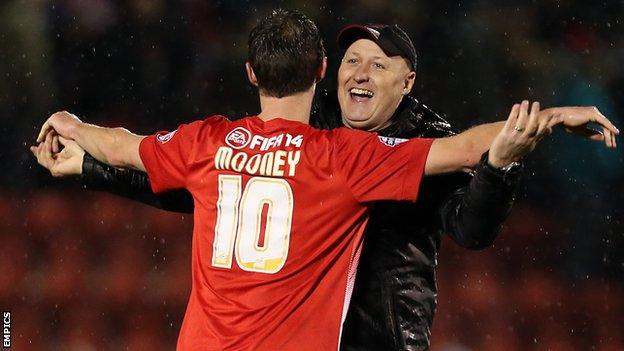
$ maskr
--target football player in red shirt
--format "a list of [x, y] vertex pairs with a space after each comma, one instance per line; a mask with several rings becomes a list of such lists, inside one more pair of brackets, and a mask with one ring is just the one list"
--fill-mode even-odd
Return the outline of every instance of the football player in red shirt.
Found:
[[[314, 23], [298, 12], [276, 11], [258, 24], [251, 32], [248, 78], [260, 91], [261, 114], [232, 122], [219, 115], [180, 126], [176, 131], [143, 137], [119, 128], [103, 128], [87, 124], [67, 112], [56, 113], [46, 121], [37, 140], [43, 143], [36, 151], [50, 152], [54, 133], [75, 141], [96, 158], [112, 165], [148, 171], [154, 192], [184, 187], [190, 191], [195, 201], [195, 222], [192, 251], [192, 290], [178, 343], [178, 350], [248, 349], [253, 350], [321, 350], [338, 348], [342, 323], [348, 304], [369, 203], [379, 200], [415, 200], [422, 175], [455, 171], [473, 165], [484, 150], [467, 155], [463, 148], [467, 140], [480, 135], [474, 130], [444, 139], [403, 139], [381, 138], [374, 134], [347, 129], [320, 131], [307, 125], [316, 82], [324, 76], [326, 64], [322, 43]], [[537, 103], [528, 112], [528, 103], [514, 106], [505, 126], [493, 142], [489, 155], [491, 164], [506, 165], [526, 154], [551, 127], [564, 121], [540, 113]], [[578, 119], [567, 123], [584, 124], [589, 121]]]

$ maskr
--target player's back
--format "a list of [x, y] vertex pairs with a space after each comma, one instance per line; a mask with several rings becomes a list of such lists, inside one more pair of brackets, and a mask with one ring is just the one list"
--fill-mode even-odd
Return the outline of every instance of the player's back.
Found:
[[[380, 143], [375, 135], [349, 130], [319, 131], [305, 124], [277, 118], [266, 122], [255, 116], [233, 122], [221, 117], [213, 117], [181, 127], [176, 132], [147, 139], [142, 143], [141, 153], [155, 191], [182, 185], [190, 190], [195, 200], [195, 221], [192, 252], [192, 292], [178, 343], [179, 350], [233, 349], [266, 350], [324, 350], [338, 348], [342, 319], [346, 312], [366, 218], [366, 203], [378, 199], [415, 199], [429, 142], [397, 148], [400, 152]], [[412, 169], [405, 167], [406, 159], [414, 157]], [[408, 182], [404, 172], [414, 173]]]

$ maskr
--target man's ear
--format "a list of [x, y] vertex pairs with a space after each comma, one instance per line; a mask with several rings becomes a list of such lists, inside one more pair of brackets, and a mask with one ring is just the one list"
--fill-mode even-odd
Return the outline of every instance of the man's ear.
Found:
[[256, 87], [258, 87], [258, 81], [256, 76], [251, 66], [250, 62], [246, 62], [245, 65], [246, 70], [247, 74], [247, 77], [250, 83]]
[[402, 94], [404, 95], [408, 95], [411, 91], [415, 82], [416, 74], [414, 71], [410, 71], [408, 75], [405, 78], [404, 82], [404, 86]]
[[327, 69], [327, 57], [323, 57], [322, 62], [317, 71], [315, 83], [316, 81], [317, 83], [323, 79], [325, 77]]

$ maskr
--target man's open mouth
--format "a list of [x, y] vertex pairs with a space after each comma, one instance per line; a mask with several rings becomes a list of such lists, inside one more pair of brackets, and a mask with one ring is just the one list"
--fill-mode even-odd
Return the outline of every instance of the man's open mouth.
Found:
[[374, 92], [367, 89], [359, 88], [351, 88], [349, 91], [351, 98], [355, 99], [357, 101], [366, 101], [374, 96]]

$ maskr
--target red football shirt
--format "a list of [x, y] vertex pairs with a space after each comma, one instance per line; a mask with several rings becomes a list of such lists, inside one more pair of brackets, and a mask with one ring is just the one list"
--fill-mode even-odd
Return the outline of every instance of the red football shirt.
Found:
[[378, 200], [415, 200], [432, 139], [405, 140], [380, 137], [372, 133], [342, 128], [329, 131], [318, 130], [306, 124], [277, 118], [266, 122], [255, 116], [232, 122], [221, 116], [212, 117], [181, 126], [175, 131], [146, 137], [140, 144], [140, 154], [155, 192], [186, 187], [192, 194], [195, 202], [192, 253], [192, 290], [178, 341], [178, 350], [330, 350], [338, 348], [342, 324], [347, 310], [363, 235], [368, 216], [367, 203]]

